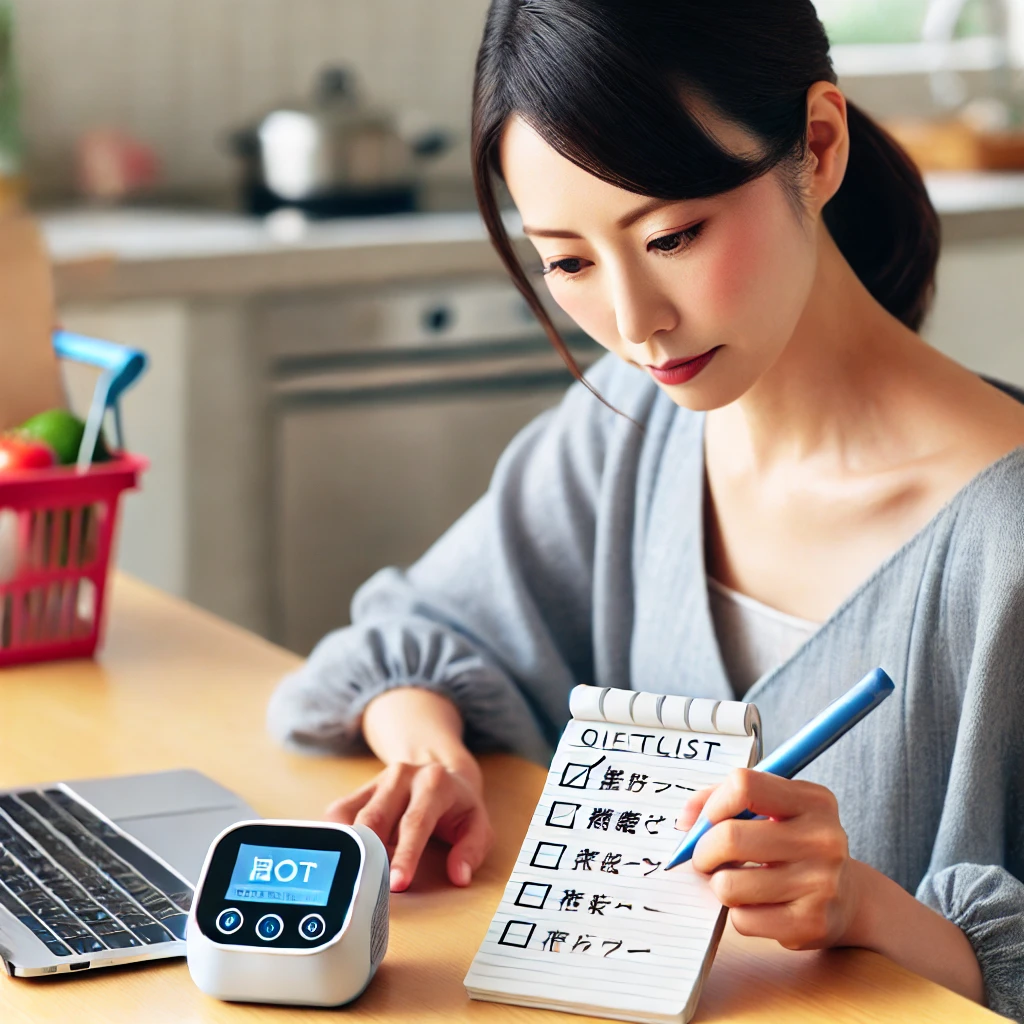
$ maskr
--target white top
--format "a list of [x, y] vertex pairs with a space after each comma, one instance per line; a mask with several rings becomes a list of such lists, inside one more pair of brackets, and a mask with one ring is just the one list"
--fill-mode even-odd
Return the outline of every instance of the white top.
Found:
[[761, 676], [787, 661], [819, 627], [818, 623], [784, 613], [727, 587], [708, 576], [708, 589], [711, 613], [725, 668], [736, 697], [740, 699]]

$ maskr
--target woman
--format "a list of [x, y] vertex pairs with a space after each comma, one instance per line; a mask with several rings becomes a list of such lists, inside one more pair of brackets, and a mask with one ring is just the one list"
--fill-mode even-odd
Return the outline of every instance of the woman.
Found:
[[700, 841], [694, 859], [741, 932], [771, 937], [792, 948], [864, 945], [999, 1011], [1024, 1019], [1024, 810], [1021, 787], [1024, 572], [1024, 406], [927, 346], [917, 334], [930, 300], [938, 245], [937, 220], [916, 170], [890, 138], [841, 95], [811, 0], [493, 0], [478, 61], [474, 115], [475, 177], [484, 218], [507, 267], [564, 356], [569, 358], [515, 257], [496, 208], [494, 177], [503, 178], [537, 250], [552, 298], [612, 354], [508, 448], [486, 496], [409, 571], [382, 570], [356, 596], [352, 627], [330, 634], [272, 701], [270, 727], [289, 742], [345, 751], [361, 736], [388, 766], [370, 785], [332, 806], [337, 820], [365, 822], [394, 845], [392, 888], [407, 888], [429, 835], [449, 841], [448, 876], [465, 886], [492, 841], [473, 751], [503, 747], [544, 762], [567, 717], [567, 692], [576, 682], [757, 702], [769, 751], [869, 669], [881, 664], [898, 683], [896, 696], [793, 782], [741, 771], [682, 808], [682, 828], [704, 807], [716, 822], [749, 807], [769, 820], [723, 823]]

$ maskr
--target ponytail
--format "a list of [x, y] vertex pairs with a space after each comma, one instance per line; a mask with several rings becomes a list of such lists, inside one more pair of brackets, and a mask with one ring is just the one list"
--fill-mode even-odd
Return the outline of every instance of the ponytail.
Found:
[[916, 332], [920, 328], [934, 295], [934, 280], [940, 245], [940, 224], [919, 170], [899, 144], [871, 118], [852, 103], [847, 103], [850, 153], [845, 177], [840, 189], [824, 209], [824, 220], [840, 251], [871, 295], [890, 313]]

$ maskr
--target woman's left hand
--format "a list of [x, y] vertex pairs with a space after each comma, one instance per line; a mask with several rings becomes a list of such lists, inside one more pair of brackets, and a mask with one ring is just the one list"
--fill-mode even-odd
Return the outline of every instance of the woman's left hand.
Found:
[[[738, 768], [720, 785], [697, 793], [685, 803], [677, 827], [690, 828], [702, 809], [716, 825], [696, 845], [691, 866], [706, 876], [717, 898], [730, 909], [730, 920], [740, 934], [773, 938], [789, 949], [812, 949], [844, 944], [860, 903], [860, 864], [850, 859], [846, 834], [840, 822], [836, 798], [827, 788], [807, 782], [783, 779], [764, 773]], [[746, 809], [767, 820], [729, 820]]]

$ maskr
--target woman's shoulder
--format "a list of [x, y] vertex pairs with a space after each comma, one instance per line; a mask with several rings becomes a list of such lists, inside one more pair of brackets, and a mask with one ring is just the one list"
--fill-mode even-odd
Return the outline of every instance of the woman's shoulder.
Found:
[[951, 600], [956, 604], [1006, 604], [1024, 610], [1024, 444], [1009, 451], [984, 468], [964, 486], [947, 508], [949, 542], [946, 546], [946, 572]]
[[965, 484], [950, 506], [955, 515], [955, 527], [962, 539], [987, 546], [1024, 543], [1024, 442], [994, 459]]

